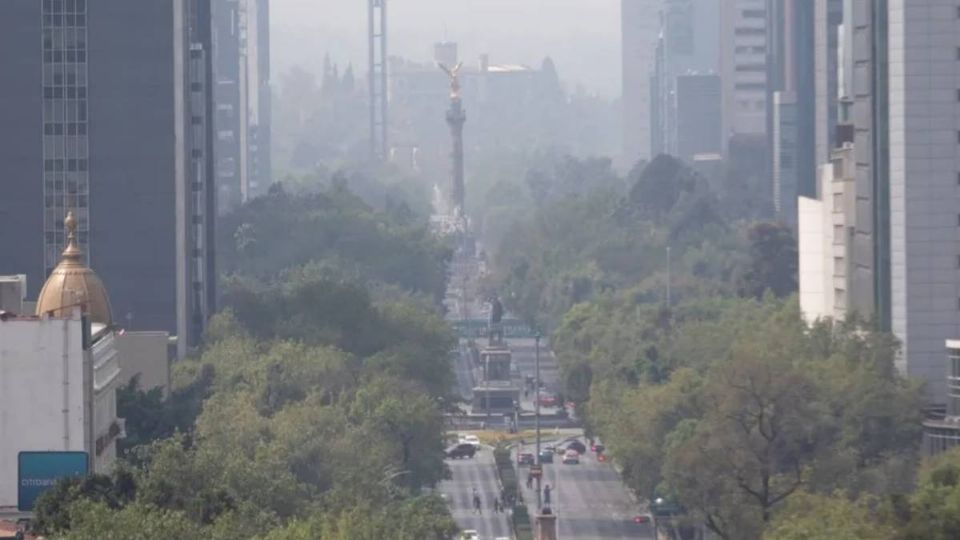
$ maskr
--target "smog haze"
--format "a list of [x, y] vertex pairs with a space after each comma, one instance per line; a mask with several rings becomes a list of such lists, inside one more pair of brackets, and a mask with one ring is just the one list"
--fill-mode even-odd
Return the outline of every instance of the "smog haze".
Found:
[[[479, 55], [487, 52], [494, 63], [520, 63], [538, 67], [544, 57], [551, 56], [556, 63], [561, 77], [570, 92], [578, 87], [610, 97], [618, 96], [620, 89], [619, 1], [615, 0], [391, 0], [388, 5], [390, 16], [390, 54], [417, 61], [429, 60], [433, 42], [446, 40], [459, 42], [461, 59], [468, 63], [476, 61]], [[363, 0], [279, 0], [271, 3], [274, 74], [281, 74], [291, 66], [299, 65], [316, 73], [320, 72], [324, 55], [329, 53], [333, 61], [343, 65], [352, 62], [361, 73], [366, 67], [367, 46], [366, 42], [367, 6]]]

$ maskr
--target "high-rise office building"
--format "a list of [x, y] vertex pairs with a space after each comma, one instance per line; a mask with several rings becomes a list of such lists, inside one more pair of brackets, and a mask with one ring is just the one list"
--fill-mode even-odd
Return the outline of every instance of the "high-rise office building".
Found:
[[[929, 401], [937, 403], [945, 402], [942, 354], [944, 341], [960, 333], [960, 234], [960, 97], [956, 81], [960, 75], [960, 51], [954, 39], [960, 29], [960, 14], [955, 3], [938, 0], [847, 0], [845, 6], [838, 83], [842, 105], [852, 104], [852, 172], [844, 219], [837, 223], [852, 223], [843, 233], [850, 288], [857, 296], [856, 310], [878, 322], [880, 328], [892, 330], [902, 345], [897, 364], [902, 373], [926, 381]], [[844, 127], [842, 106], [840, 128]]]
[[652, 141], [651, 98], [657, 46], [660, 23], [660, 12], [663, 0], [621, 0], [622, 57], [623, 161], [628, 168], [638, 160], [650, 158]]
[[765, 135], [767, 131], [768, 79], [767, 68], [767, 0], [730, 0], [724, 2], [720, 15], [720, 72], [723, 83], [725, 138], [740, 135]]
[[942, 402], [944, 395], [943, 345], [945, 340], [960, 334], [960, 88], [960, 49], [956, 37], [960, 32], [960, 12], [956, 3], [943, 0], [887, 0], [887, 21], [889, 140], [889, 195], [891, 328], [902, 344], [902, 367], [907, 374], [927, 381], [931, 398]]
[[213, 3], [214, 70], [215, 84], [216, 179], [220, 214], [228, 212], [250, 199], [266, 192], [272, 182], [270, 153], [271, 149], [269, 15], [269, 0], [220, 0]]
[[215, 208], [212, 174], [211, 126], [206, 112], [210, 110], [210, 24], [208, 0], [161, 0], [145, 3], [122, 0], [9, 0], [0, 4], [0, 69], [5, 81], [0, 104], [0, 163], [4, 163], [0, 219], [9, 226], [0, 227], [0, 273], [27, 273], [31, 298], [57, 263], [65, 242], [63, 218], [71, 208], [77, 217], [77, 238], [90, 266], [95, 268], [112, 294], [117, 323], [135, 329], [163, 329], [177, 335], [180, 355], [197, 339], [214, 304], [213, 227]]
[[675, 155], [693, 162], [699, 156], [720, 154], [723, 148], [722, 113], [722, 87], [719, 75], [713, 74], [688, 74], [676, 77], [676, 148]]
[[[718, 22], [720, 6], [718, 0], [664, 0], [657, 45], [651, 101], [652, 137], [652, 153], [666, 153], [691, 160], [696, 153], [719, 153], [723, 152], [722, 135], [722, 127], [709, 124], [699, 126], [700, 134], [690, 132], [680, 133], [680, 116], [685, 116], [684, 120], [690, 120], [690, 108], [713, 117], [713, 109], [720, 106], [719, 98], [712, 89], [713, 82], [718, 81], [719, 55], [717, 49], [719, 30]], [[680, 87], [680, 77], [693, 77], [684, 80], [683, 96]], [[688, 148], [680, 149], [680, 138], [684, 138]], [[706, 103], [698, 103], [690, 100], [700, 98], [707, 99]], [[698, 142], [690, 146], [693, 138]], [[686, 128], [693, 127], [687, 122]]]
[[840, 71], [839, 60], [841, 26], [843, 22], [843, 0], [814, 0], [813, 10], [814, 36], [813, 54], [814, 74], [814, 126], [815, 162], [819, 164], [826, 163], [830, 158], [831, 151], [836, 145], [835, 135], [838, 118], [840, 92], [839, 87], [839, 75]]
[[774, 207], [779, 220], [795, 228], [797, 224], [797, 196], [816, 196], [815, 119], [815, 62], [814, 58], [815, 38], [815, 6], [808, 0], [766, 0], [767, 23], [768, 133], [771, 178], [774, 185]]

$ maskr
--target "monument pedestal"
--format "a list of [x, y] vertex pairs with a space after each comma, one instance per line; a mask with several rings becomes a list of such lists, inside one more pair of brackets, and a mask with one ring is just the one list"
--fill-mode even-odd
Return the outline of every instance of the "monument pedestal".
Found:
[[535, 535], [535, 540], [557, 540], [557, 528], [556, 521], [557, 517], [547, 508], [540, 514], [536, 516]]

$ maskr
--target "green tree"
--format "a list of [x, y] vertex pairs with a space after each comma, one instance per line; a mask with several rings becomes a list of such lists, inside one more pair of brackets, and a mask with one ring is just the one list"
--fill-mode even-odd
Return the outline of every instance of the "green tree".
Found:
[[792, 232], [786, 225], [774, 223], [758, 223], [749, 227], [746, 231], [749, 257], [749, 261], [740, 279], [739, 288], [742, 295], [759, 298], [768, 290], [778, 297], [784, 297], [796, 291], [798, 280], [797, 272], [798, 266], [797, 244]]
[[112, 509], [105, 504], [86, 500], [76, 502], [71, 508], [71, 517], [72, 525], [69, 531], [59, 536], [65, 540], [166, 540], [172, 538], [207, 538], [204, 528], [198, 525], [182, 513], [165, 510], [138, 504], [129, 505], [119, 510]]
[[916, 491], [909, 497], [906, 523], [900, 538], [907, 540], [946, 540], [960, 537], [960, 451], [954, 450], [933, 460], [922, 468]]
[[790, 499], [788, 503], [777, 515], [764, 535], [763, 540], [894, 540], [898, 538], [896, 528], [890, 525], [878, 511], [875, 501], [858, 500], [852, 501], [843, 494], [823, 495], [800, 492]]

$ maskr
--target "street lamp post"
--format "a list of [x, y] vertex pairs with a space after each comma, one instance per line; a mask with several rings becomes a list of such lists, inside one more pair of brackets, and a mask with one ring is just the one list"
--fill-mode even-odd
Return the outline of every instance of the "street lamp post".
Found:
[[[539, 468], [542, 472], [541, 453], [540, 407], [540, 401], [539, 397], [540, 389], [540, 342], [541, 336], [538, 330], [535, 335], [535, 387], [534, 391], [535, 409], [536, 453], [536, 462]], [[536, 476], [537, 487], [537, 507], [538, 511], [542, 508], [541, 493], [541, 475]]]
[[672, 284], [671, 282], [672, 278], [671, 273], [671, 246], [666, 246], [667, 262], [667, 272], [666, 295], [666, 303], [669, 308], [672, 304], [671, 297], [671, 288]]

